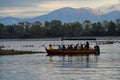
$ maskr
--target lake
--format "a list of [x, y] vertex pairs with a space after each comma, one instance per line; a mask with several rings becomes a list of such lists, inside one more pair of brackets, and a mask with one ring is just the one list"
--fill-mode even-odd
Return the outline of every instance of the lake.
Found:
[[[48, 54], [46, 53], [30, 54], [18, 55], [14, 55], [0, 56], [0, 80], [120, 80], [120, 39], [111, 39], [115, 41], [114, 42], [113, 44], [103, 44], [99, 45], [100, 47], [100, 52], [101, 52], [99, 56], [94, 56], [92, 55], [88, 57], [86, 56], [50, 56], [45, 56]], [[46, 47], [50, 44], [51, 44], [55, 45], [52, 47], [57, 48], [57, 45], [61, 44], [70, 44], [70, 43], [74, 44], [79, 43], [75, 41], [69, 42], [71, 41], [66, 41], [62, 42], [58, 39], [45, 40], [37, 39], [29, 39], [27, 40], [0, 40], [0, 46], [4, 46], [4, 49], [26, 50], [35, 51], [45, 51], [44, 47]], [[104, 38], [97, 41], [112, 41], [109, 38], [104, 40]], [[93, 43], [91, 47], [94, 45]]]

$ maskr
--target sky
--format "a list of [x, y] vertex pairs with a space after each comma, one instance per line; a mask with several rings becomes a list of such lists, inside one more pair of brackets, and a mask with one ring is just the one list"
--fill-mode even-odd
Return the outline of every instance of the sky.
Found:
[[14, 17], [25, 18], [38, 16], [47, 14], [52, 11], [60, 8], [67, 7], [77, 8], [88, 7], [92, 8], [96, 10], [100, 10], [101, 12], [105, 13], [115, 10], [119, 10], [120, 12], [120, 0], [0, 0], [0, 17], [6, 17], [10, 16]]

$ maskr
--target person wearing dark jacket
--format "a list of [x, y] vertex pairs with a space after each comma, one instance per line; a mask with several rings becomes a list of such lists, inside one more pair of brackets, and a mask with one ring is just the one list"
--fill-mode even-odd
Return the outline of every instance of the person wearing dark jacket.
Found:
[[85, 48], [88, 49], [89, 49], [89, 42], [86, 42]]

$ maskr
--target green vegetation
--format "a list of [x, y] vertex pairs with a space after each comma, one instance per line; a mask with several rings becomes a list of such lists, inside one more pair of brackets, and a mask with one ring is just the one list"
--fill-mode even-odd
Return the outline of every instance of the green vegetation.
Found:
[[64, 23], [63, 23], [59, 20], [53, 20], [49, 22], [50, 21], [45, 21], [43, 25], [41, 22], [37, 21], [33, 23], [27, 22], [20, 22], [17, 24], [10, 25], [6, 25], [6, 26], [0, 23], [0, 38], [3, 39], [10, 38], [8, 39], [15, 38], [13, 39], [22, 38], [38, 38], [55, 37], [74, 37], [91, 36], [119, 36], [120, 34], [120, 19], [115, 20], [117, 21], [109, 21], [105, 20], [102, 22], [91, 23], [91, 21], [90, 20], [86, 20], [82, 23], [78, 22]]
[[29, 51], [24, 51], [12, 50], [0, 50], [0, 55], [15, 55], [28, 54], [40, 53], [44, 53], [45, 52], [41, 52]]

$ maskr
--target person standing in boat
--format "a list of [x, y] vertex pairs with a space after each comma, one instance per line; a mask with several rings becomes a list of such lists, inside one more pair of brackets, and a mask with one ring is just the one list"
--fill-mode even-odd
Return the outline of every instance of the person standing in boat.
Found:
[[52, 50], [53, 48], [52, 44], [49, 45], [49, 50]]
[[85, 48], [88, 49], [89, 49], [89, 42], [86, 42]]

